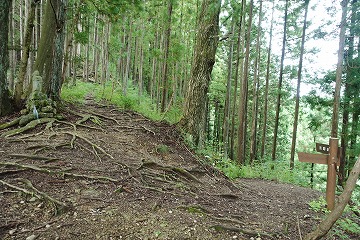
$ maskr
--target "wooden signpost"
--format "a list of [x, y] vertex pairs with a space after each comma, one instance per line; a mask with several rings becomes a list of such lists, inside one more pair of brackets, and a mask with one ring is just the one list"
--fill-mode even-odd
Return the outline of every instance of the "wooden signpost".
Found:
[[341, 151], [339, 147], [338, 148], [339, 142], [339, 138], [330, 138], [329, 145], [316, 143], [316, 150], [322, 154], [315, 154], [300, 152], [298, 153], [298, 157], [300, 162], [305, 162], [321, 164], [327, 164], [328, 166], [327, 177], [326, 194], [327, 210], [333, 210], [335, 205], [335, 201], [336, 179], [336, 168], [340, 163], [340, 155]]

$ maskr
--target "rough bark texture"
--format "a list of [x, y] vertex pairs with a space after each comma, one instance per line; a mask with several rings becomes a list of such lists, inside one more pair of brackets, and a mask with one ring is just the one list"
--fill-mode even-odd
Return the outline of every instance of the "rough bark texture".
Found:
[[23, 54], [18, 78], [15, 84], [15, 92], [14, 96], [15, 100], [15, 103], [18, 108], [20, 108], [22, 104], [22, 99], [24, 84], [25, 79], [27, 71], [29, 55], [30, 53], [30, 48], [32, 40], [32, 36], [34, 25], [35, 15], [36, 5], [39, 1], [40, 0], [35, 0], [31, 2], [30, 7], [29, 15], [28, 16], [26, 30], [24, 43], [22, 47], [23, 51]]
[[9, 13], [11, 5], [12, 0], [2, 0], [0, 3], [0, 21], [1, 25], [0, 30], [0, 116], [6, 115], [10, 112], [11, 108], [9, 93], [7, 85], [6, 74], [8, 67], [8, 31]]
[[62, 70], [64, 54], [65, 29], [65, 19], [66, 21], [65, 9], [67, 4], [67, 0], [62, 0], [58, 5], [55, 11], [57, 14], [57, 24], [56, 33], [54, 41], [54, 46], [52, 64], [52, 73], [50, 81], [50, 87], [48, 95], [52, 100], [56, 101], [60, 101], [60, 92], [62, 81]]
[[184, 110], [184, 116], [180, 123], [181, 126], [192, 136], [194, 144], [198, 147], [203, 147], [205, 139], [206, 101], [211, 74], [215, 60], [215, 55], [218, 41], [219, 23], [219, 17], [221, 1], [217, 0], [203, 0], [199, 17], [199, 19], [196, 40], [196, 44], [194, 50], [194, 54], [190, 78], [186, 95]]
[[246, 143], [247, 123], [247, 119], [248, 97], [248, 81], [249, 75], [250, 53], [251, 31], [252, 26], [253, 8], [253, 0], [250, 2], [249, 17], [246, 36], [246, 49], [245, 56], [244, 71], [244, 75], [241, 81], [240, 99], [239, 110], [239, 120], [240, 118], [238, 133], [238, 153], [237, 157], [239, 164], [244, 164], [246, 155]]
[[305, 236], [304, 240], [315, 240], [320, 239], [327, 234], [327, 233], [342, 214], [345, 208], [351, 197], [352, 192], [354, 189], [358, 180], [360, 171], [360, 155], [359, 157], [353, 168], [347, 181], [343, 193], [339, 196], [339, 200], [334, 209], [327, 217], [324, 221], [322, 221], [316, 229], [312, 232]]
[[[53, 9], [57, 9], [58, 5], [60, 1], [56, 0], [48, 0], [46, 4], [44, 17], [42, 23], [41, 35], [37, 57], [34, 67], [34, 71], [38, 70], [40, 75], [43, 79], [43, 93], [50, 93], [50, 81], [51, 77], [52, 63], [54, 47], [54, 42], [56, 35], [57, 24], [57, 20]], [[30, 95], [32, 89], [29, 89], [28, 95]]]

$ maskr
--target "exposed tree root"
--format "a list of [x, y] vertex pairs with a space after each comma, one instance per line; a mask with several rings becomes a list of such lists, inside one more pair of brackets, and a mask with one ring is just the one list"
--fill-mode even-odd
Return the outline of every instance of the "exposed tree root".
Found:
[[141, 166], [136, 170], [139, 170], [143, 168], [143, 167], [157, 169], [172, 173], [174, 173], [185, 178], [185, 179], [194, 181], [199, 183], [203, 183], [202, 182], [188, 171], [185, 169], [177, 167], [168, 166], [164, 166], [154, 162], [150, 161], [146, 162], [143, 162]]
[[77, 138], [81, 139], [90, 145], [93, 149], [94, 154], [98, 157], [101, 162], [101, 159], [99, 155], [98, 156], [98, 151], [102, 152], [105, 155], [112, 159], [114, 159], [113, 156], [112, 156], [108, 153], [102, 148], [94, 143], [88, 139], [75, 132], [60, 132], [66, 134], [67, 134], [72, 136], [71, 145], [73, 148], [73, 144], [76, 139]]
[[55, 215], [58, 215], [63, 213], [69, 210], [71, 208], [68, 205], [56, 199], [41, 191], [34, 187], [30, 181], [26, 179], [22, 179], [21, 181], [29, 188], [39, 195], [44, 199], [53, 204], [55, 208]]
[[119, 121], [117, 119], [110, 117], [107, 116], [102, 114], [97, 113], [92, 111], [84, 110], [82, 110], [86, 112], [89, 114], [84, 114], [74, 111], [70, 109], [67, 109], [67, 111], [73, 114], [82, 118], [75, 123], [77, 124], [81, 124], [87, 121], [88, 120], [90, 120], [95, 123], [98, 124], [100, 123], [100, 119], [98, 117], [104, 118], [105, 119], [113, 121], [117, 124], [120, 125]]
[[41, 199], [41, 196], [36, 194], [36, 193], [29, 191], [26, 189], [13, 185], [4, 181], [0, 180], [0, 184], [1, 183], [6, 186], [10, 188], [26, 194], [31, 196], [35, 196], [36, 198]]
[[252, 236], [265, 236], [271, 238], [275, 238], [270, 234], [262, 232], [254, 231], [253, 231], [245, 229], [238, 228], [229, 226], [221, 225], [214, 225], [210, 227], [214, 229], [217, 231], [225, 231], [223, 230], [237, 232]]
[[43, 156], [34, 155], [22, 154], [10, 154], [7, 156], [18, 158], [25, 158], [35, 160], [44, 160], [45, 162], [46, 163], [54, 161], [59, 160], [59, 158], [55, 158]]
[[16, 125], [19, 124], [21, 117], [20, 117], [18, 118], [17, 118], [13, 120], [10, 122], [4, 123], [0, 125], [0, 130], [2, 130]]
[[0, 171], [0, 176], [12, 175], [17, 173], [25, 171], [24, 169], [18, 169], [16, 170], [10, 170], [4, 171]]
[[71, 173], [64, 171], [66, 170], [58, 171], [54, 171], [49, 169], [43, 168], [33, 165], [23, 165], [15, 163], [5, 162], [0, 162], [0, 165], [5, 166], [10, 166], [18, 168], [31, 170], [52, 175], [59, 175], [64, 177], [81, 178], [87, 179], [90, 180], [98, 180], [114, 182], [119, 182], [119, 180], [110, 177], [100, 176], [95, 176], [79, 174]]
[[34, 145], [26, 148], [26, 150], [34, 150], [34, 154], [38, 154], [37, 153], [42, 151], [45, 150], [50, 149], [57, 150], [57, 148], [63, 147], [69, 145], [71, 145], [67, 142], [62, 142], [64, 143], [60, 143], [55, 145], [44, 144], [40, 145]]
[[30, 122], [24, 126], [19, 128], [8, 131], [2, 134], [1, 137], [9, 137], [14, 136], [27, 131], [35, 128], [37, 125], [45, 123], [48, 123], [56, 120], [53, 118], [39, 118], [41, 119], [37, 119]]
[[109, 117], [105, 115], [101, 114], [91, 111], [87, 110], [82, 110], [84, 111], [95, 116], [96, 116], [109, 120], [113, 121], [117, 124], [120, 125], [119, 121], [117, 119], [110, 117]]

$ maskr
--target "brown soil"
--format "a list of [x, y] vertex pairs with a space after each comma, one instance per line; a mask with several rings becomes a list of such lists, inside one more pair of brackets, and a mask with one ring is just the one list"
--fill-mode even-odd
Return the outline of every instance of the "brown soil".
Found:
[[[268, 181], [253, 179], [241, 179], [231, 181], [218, 171], [205, 163], [184, 145], [181, 137], [175, 127], [161, 122], [153, 122], [134, 112], [117, 110], [116, 108], [87, 102], [86, 106], [67, 106], [73, 111], [92, 118], [81, 124], [74, 125], [83, 118], [66, 109], [62, 113], [66, 119], [62, 122], [55, 122], [45, 130], [45, 126], [39, 126], [30, 132], [12, 137], [0, 138], [0, 239], [300, 239], [299, 231], [303, 235], [311, 230], [319, 221], [319, 216], [309, 209], [308, 203], [322, 194], [310, 189]], [[28, 195], [15, 187], [15, 186], [29, 191]], [[0, 122], [10, 120], [3, 118]], [[1, 134], [8, 130], [1, 130]]]

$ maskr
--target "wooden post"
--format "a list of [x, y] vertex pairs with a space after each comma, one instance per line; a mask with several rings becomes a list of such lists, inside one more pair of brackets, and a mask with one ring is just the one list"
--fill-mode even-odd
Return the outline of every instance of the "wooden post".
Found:
[[326, 193], [327, 209], [331, 211], [332, 210], [334, 209], [335, 204], [335, 200], [336, 180], [336, 167], [338, 160], [338, 145], [339, 139], [337, 138], [330, 138], [329, 143], [330, 148], [329, 150], [328, 165], [327, 178]]
[[305, 162], [321, 164], [328, 164], [327, 178], [326, 191], [326, 195], [327, 209], [331, 211], [334, 209], [335, 203], [336, 178], [337, 176], [336, 168], [340, 163], [339, 158], [341, 158], [341, 150], [338, 146], [340, 139], [331, 137], [329, 140], [329, 145], [324, 144], [316, 143], [316, 150], [325, 154], [316, 154], [300, 152], [298, 153], [299, 161], [301, 162]]

